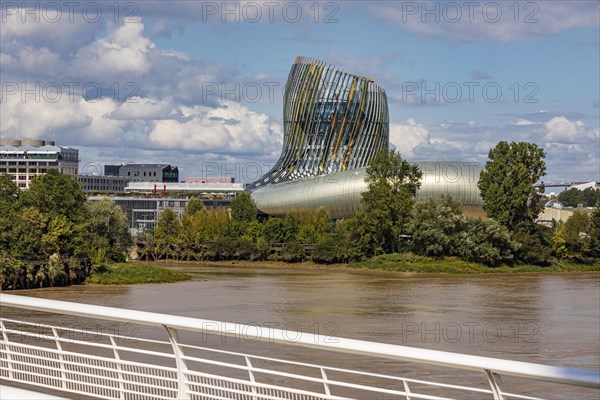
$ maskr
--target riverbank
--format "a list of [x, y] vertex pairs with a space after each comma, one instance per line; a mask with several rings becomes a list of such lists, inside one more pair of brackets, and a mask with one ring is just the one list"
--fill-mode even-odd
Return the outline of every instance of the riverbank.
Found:
[[132, 263], [115, 263], [101, 266], [91, 275], [84, 281], [89, 284], [114, 285], [142, 284], [143, 283], [166, 283], [182, 281], [191, 279], [190, 275], [155, 265]]
[[481, 264], [472, 262], [464, 261], [454, 257], [449, 257], [442, 259], [436, 259], [428, 257], [419, 256], [409, 253], [401, 253], [397, 254], [390, 254], [374, 257], [368, 260], [348, 264], [348, 268], [392, 271], [399, 272], [428, 273], [471, 274], [496, 273], [547, 273], [551, 272], [555, 273], [568, 272], [600, 272], [600, 261], [593, 264], [584, 264], [562, 261], [552, 265], [543, 267], [534, 265], [520, 265], [512, 266], [504, 265], [496, 267], [491, 267]]
[[489, 267], [479, 263], [468, 262], [455, 258], [436, 259], [428, 257], [423, 257], [407, 253], [405, 254], [391, 254], [374, 257], [368, 260], [346, 264], [341, 263], [333, 264], [319, 264], [309, 261], [298, 263], [289, 263], [278, 261], [252, 261], [242, 260], [220, 261], [183, 261], [165, 260], [143, 263], [149, 265], [179, 265], [200, 264], [208, 267], [221, 268], [276, 269], [331, 270], [339, 271], [348, 270], [377, 270], [394, 272], [421, 273], [474, 274], [493, 273], [554, 273], [577, 272], [600, 272], [600, 262], [592, 264], [582, 264], [562, 261], [554, 265], [543, 267], [532, 265]]

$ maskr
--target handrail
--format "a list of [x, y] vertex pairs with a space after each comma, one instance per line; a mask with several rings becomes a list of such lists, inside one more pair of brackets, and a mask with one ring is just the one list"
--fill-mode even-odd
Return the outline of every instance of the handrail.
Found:
[[558, 367], [532, 363], [433, 350], [397, 345], [379, 343], [353, 339], [332, 337], [303, 332], [294, 332], [267, 327], [259, 327], [248, 325], [140, 311], [14, 295], [0, 293], [0, 305], [5, 306], [84, 317], [132, 323], [198, 332], [206, 334], [218, 334], [233, 337], [241, 337], [259, 341], [284, 344], [365, 356], [370, 356], [478, 371], [485, 370], [501, 374], [600, 389], [600, 373], [593, 371]]

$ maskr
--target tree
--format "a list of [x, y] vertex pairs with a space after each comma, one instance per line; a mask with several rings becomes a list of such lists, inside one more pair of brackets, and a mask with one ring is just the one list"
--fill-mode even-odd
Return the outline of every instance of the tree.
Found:
[[186, 204], [184, 215], [192, 215], [200, 211], [205, 210], [205, 208], [204, 204], [202, 200], [196, 197], [194, 197], [189, 200], [187, 206]]
[[20, 191], [16, 184], [11, 180], [9, 175], [5, 174], [0, 174], [0, 211], [6, 211], [6, 207], [13, 207], [16, 203], [19, 197]]
[[355, 238], [364, 254], [369, 255], [395, 252], [399, 250], [401, 241], [400, 235], [404, 230], [414, 204], [414, 197], [420, 185], [421, 172], [418, 166], [407, 162], [395, 150], [379, 152], [368, 167], [366, 171], [367, 175], [365, 180], [368, 186], [367, 191], [363, 192], [361, 202], [362, 209], [351, 219], [351, 225]]
[[584, 204], [584, 197], [583, 192], [575, 188], [570, 188], [570, 189], [562, 191], [557, 198], [564, 206], [571, 207], [576, 207], [580, 204]]
[[590, 231], [589, 238], [590, 236], [589, 250], [587, 255], [593, 258], [600, 259], [600, 203], [594, 210], [591, 215], [590, 227]]
[[590, 237], [591, 219], [587, 212], [576, 210], [555, 233], [553, 237], [554, 247], [557, 255], [566, 258], [582, 259], [589, 251]]
[[484, 208], [489, 216], [512, 231], [521, 230], [530, 231], [534, 226], [534, 221], [542, 210], [541, 195], [533, 185], [546, 173], [545, 152], [535, 144], [523, 142], [518, 143], [502, 141], [489, 151], [489, 160], [481, 174], [478, 184], [484, 203]]
[[86, 204], [86, 208], [88, 219], [90, 232], [92, 236], [92, 242], [99, 246], [105, 247], [108, 258], [114, 261], [125, 261], [127, 248], [131, 245], [131, 237], [128, 231], [129, 225], [127, 217], [121, 208], [110, 199], [106, 198], [99, 201], [91, 201]]
[[165, 241], [169, 242], [174, 240], [178, 236], [180, 229], [180, 222], [178, 219], [177, 215], [173, 210], [169, 208], [165, 208], [160, 214], [155, 228], [155, 236], [157, 240], [161, 241]]
[[74, 177], [65, 175], [54, 170], [50, 170], [48, 173], [39, 176], [32, 180], [29, 189], [21, 194], [20, 200], [24, 207], [36, 207], [41, 213], [50, 217], [60, 215], [64, 215], [69, 221], [76, 222], [81, 222], [85, 221], [85, 207], [86, 197], [80, 185]]
[[256, 219], [256, 217], [258, 210], [255, 203], [251, 197], [250, 193], [246, 192], [242, 192], [237, 195], [233, 200], [231, 205], [232, 217], [234, 221], [243, 222], [250, 222]]
[[582, 192], [583, 196], [583, 203], [585, 207], [595, 207], [600, 206], [600, 189], [587, 188]]
[[321, 207], [315, 210], [297, 211], [292, 211], [287, 215], [294, 220], [297, 229], [296, 240], [303, 244], [313, 244], [322, 239], [332, 230], [333, 226], [330, 213], [324, 208]]
[[266, 240], [269, 244], [274, 243], [281, 243], [285, 241], [284, 223], [282, 219], [274, 217], [267, 220], [264, 225], [264, 236]]
[[454, 199], [451, 195], [445, 194], [439, 199], [435, 200], [431, 199], [421, 203], [416, 204], [413, 211], [411, 220], [407, 227], [411, 235], [411, 245], [412, 251], [416, 254], [437, 257], [456, 255], [461, 245], [459, 233], [465, 229], [466, 219], [463, 215], [460, 209], [460, 203]]
[[519, 248], [518, 243], [512, 240], [507, 228], [501, 225], [494, 220], [483, 221], [479, 219], [468, 219], [466, 228], [462, 236], [461, 245], [456, 248], [458, 255], [464, 260], [476, 262], [492, 266], [497, 266], [503, 263], [512, 263], [514, 259], [514, 254]]

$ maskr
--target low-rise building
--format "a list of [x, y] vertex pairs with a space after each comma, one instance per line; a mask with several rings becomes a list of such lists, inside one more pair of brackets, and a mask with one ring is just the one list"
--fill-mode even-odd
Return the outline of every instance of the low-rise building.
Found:
[[167, 164], [131, 164], [117, 165], [105, 165], [105, 175], [118, 176], [134, 181], [149, 182], [179, 182], [179, 174], [178, 167]]
[[79, 150], [74, 148], [69, 147], [55, 146], [54, 141], [38, 140], [10, 140], [0, 140], [0, 174], [8, 174], [13, 182], [21, 189], [28, 189], [31, 181], [37, 176], [44, 174], [50, 170], [56, 170], [66, 175], [77, 177], [79, 161]]
[[[132, 235], [137, 235], [145, 230], [154, 229], [161, 213], [167, 208], [172, 209], [180, 219], [189, 201], [189, 198], [169, 198], [165, 197], [161, 198], [145, 197], [109, 197], [116, 204], [121, 207], [128, 219], [129, 223], [129, 230]], [[231, 205], [231, 198], [217, 198], [213, 199], [202, 199], [206, 208], [229, 208]], [[92, 196], [87, 198], [90, 201], [99, 201], [108, 197], [102, 196]]]
[[77, 177], [78, 181], [82, 184], [82, 188], [85, 193], [104, 192], [116, 193], [121, 192], [125, 192], [125, 189], [131, 180], [125, 177], [100, 175], [78, 175]]
[[183, 182], [184, 183], [235, 183], [235, 178], [233, 177], [186, 177]]
[[155, 194], [162, 194], [163, 196], [167, 193], [181, 193], [212, 196], [226, 196], [230, 197], [240, 192], [244, 191], [245, 185], [241, 183], [225, 183], [221, 182], [207, 183], [168, 183], [138, 182], [131, 181], [124, 190], [127, 192]]

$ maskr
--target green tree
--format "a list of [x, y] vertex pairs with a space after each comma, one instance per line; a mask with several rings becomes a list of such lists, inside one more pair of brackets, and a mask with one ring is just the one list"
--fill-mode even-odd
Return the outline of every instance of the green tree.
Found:
[[461, 245], [456, 248], [457, 254], [464, 260], [476, 262], [492, 266], [497, 266], [503, 263], [512, 263], [514, 260], [514, 255], [520, 246], [517, 242], [513, 241], [507, 228], [501, 225], [494, 220], [483, 221], [479, 219], [468, 219], [466, 228], [464, 232], [461, 236]]
[[108, 258], [114, 261], [124, 261], [126, 257], [126, 252], [132, 241], [128, 229], [129, 225], [127, 217], [121, 208], [110, 199], [106, 198], [99, 201], [91, 201], [86, 204], [86, 208], [90, 232], [93, 237], [92, 241], [99, 244], [102, 244], [106, 251]]
[[258, 210], [255, 203], [251, 197], [250, 193], [246, 192], [242, 192], [237, 195], [233, 200], [231, 206], [231, 211], [232, 217], [234, 221], [243, 222], [250, 222], [256, 219], [256, 217]]
[[331, 220], [331, 216], [327, 210], [321, 207], [315, 210], [292, 211], [287, 215], [295, 221], [297, 228], [296, 240], [303, 244], [313, 244], [322, 239], [333, 229], [333, 224]]
[[523, 142], [518, 143], [502, 141], [489, 151], [489, 160], [481, 174], [478, 184], [484, 203], [484, 208], [489, 216], [512, 231], [519, 230], [531, 230], [534, 226], [534, 221], [542, 210], [541, 195], [533, 185], [546, 173], [545, 152], [535, 144]]
[[169, 208], [165, 208], [160, 214], [155, 228], [154, 230], [157, 241], [161, 241], [174, 242], [178, 235], [180, 230], [180, 222], [176, 214], [173, 210]]
[[399, 250], [401, 243], [401, 233], [406, 231], [405, 226], [408, 221], [414, 202], [414, 197], [420, 185], [421, 171], [417, 166], [406, 161], [395, 150], [379, 152], [367, 168], [365, 180], [368, 186], [368, 190], [362, 193], [361, 208], [351, 220], [352, 230], [362, 252], [368, 256], [383, 253], [391, 253]]
[[589, 238], [590, 236], [589, 250], [587, 255], [593, 258], [600, 259], [600, 205], [598, 205], [591, 214], [590, 229]]
[[411, 245], [412, 251], [416, 254], [437, 257], [443, 257], [457, 254], [461, 245], [460, 240], [459, 233], [465, 229], [466, 219], [463, 215], [460, 209], [460, 203], [454, 199], [451, 195], [445, 194], [439, 199], [435, 200], [431, 199], [421, 203], [415, 204], [411, 220], [407, 226], [408, 231], [411, 235]]
[[595, 207], [600, 206], [600, 189], [587, 188], [582, 192], [583, 196], [583, 203], [585, 207]]
[[82, 190], [81, 186], [74, 177], [68, 176], [51, 169], [48, 173], [39, 176], [32, 180], [29, 189], [21, 194], [20, 199], [24, 207], [35, 207], [43, 214], [50, 217], [60, 215], [64, 215], [69, 221], [76, 222], [80, 222], [85, 221], [85, 207], [86, 197]]
[[285, 242], [285, 234], [284, 223], [281, 218], [272, 217], [267, 220], [264, 225], [264, 236], [268, 244], [277, 243], [281, 243]]
[[587, 212], [576, 210], [555, 233], [553, 237], [553, 244], [557, 255], [562, 257], [582, 260], [589, 250], [590, 238], [591, 218]]
[[205, 208], [204, 204], [202, 200], [196, 197], [194, 197], [189, 200], [187, 206], [186, 204], [184, 215], [192, 215], [200, 211], [205, 210]]
[[9, 175], [5, 174], [0, 174], [0, 211], [5, 212], [7, 209], [7, 207], [14, 207], [17, 202], [19, 197], [20, 191], [16, 184], [11, 180]]
[[576, 207], [580, 204], [584, 204], [584, 197], [583, 192], [575, 188], [570, 188], [570, 189], [562, 191], [557, 198], [564, 206], [571, 207]]

